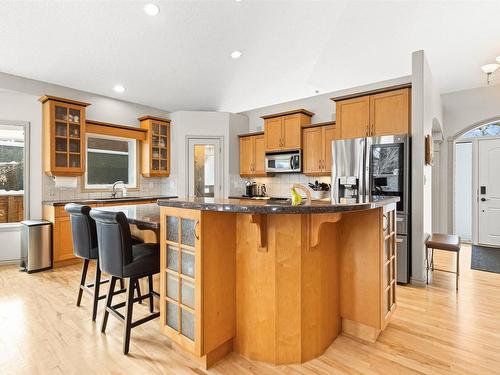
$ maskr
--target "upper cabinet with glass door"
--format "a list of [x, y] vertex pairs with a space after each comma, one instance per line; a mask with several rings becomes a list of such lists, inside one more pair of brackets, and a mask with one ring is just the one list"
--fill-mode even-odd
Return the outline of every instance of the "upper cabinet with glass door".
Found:
[[54, 176], [75, 176], [82, 175], [85, 170], [85, 113], [86, 107], [91, 104], [72, 100], [45, 95], [38, 100], [42, 102], [43, 116], [43, 161], [44, 171], [47, 175]]
[[170, 120], [151, 116], [145, 116], [138, 119], [140, 120], [141, 128], [147, 129], [148, 133], [145, 141], [141, 141], [141, 174], [146, 177], [164, 177], [169, 176], [170, 172]]

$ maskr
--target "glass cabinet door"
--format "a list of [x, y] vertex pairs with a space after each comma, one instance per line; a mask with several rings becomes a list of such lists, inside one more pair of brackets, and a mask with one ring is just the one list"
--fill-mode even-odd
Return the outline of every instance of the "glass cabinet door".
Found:
[[78, 108], [60, 103], [54, 104], [54, 119], [55, 123], [54, 128], [55, 158], [55, 164], [56, 168], [81, 169], [81, 164], [82, 140], [81, 138], [82, 130], [82, 110]]
[[184, 345], [188, 341], [194, 343], [199, 339], [196, 324], [198, 317], [200, 301], [198, 295], [200, 282], [197, 268], [199, 261], [199, 211], [193, 211], [193, 217], [171, 216], [164, 216], [163, 222], [166, 227], [166, 243], [162, 248], [166, 253], [165, 260], [166, 264], [162, 265], [165, 295], [164, 305], [165, 311], [164, 325], [168, 327], [168, 332], [177, 335]]

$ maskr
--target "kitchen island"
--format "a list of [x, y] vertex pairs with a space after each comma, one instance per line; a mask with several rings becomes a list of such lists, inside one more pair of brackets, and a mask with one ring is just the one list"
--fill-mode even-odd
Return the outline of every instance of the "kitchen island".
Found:
[[206, 368], [233, 350], [251, 359], [277, 364], [302, 363], [321, 355], [340, 333], [373, 343], [387, 323], [396, 307], [395, 205], [398, 198], [359, 198], [350, 204], [332, 204], [328, 202], [310, 202], [294, 207], [288, 202], [201, 198], [158, 200], [161, 210], [160, 324], [163, 331], [174, 341], [197, 356]]

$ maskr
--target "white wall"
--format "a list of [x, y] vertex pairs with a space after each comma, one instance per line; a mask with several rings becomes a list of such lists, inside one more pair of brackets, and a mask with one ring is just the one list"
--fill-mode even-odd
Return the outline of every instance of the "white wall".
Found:
[[462, 240], [471, 241], [472, 239], [472, 176], [472, 145], [471, 141], [466, 143], [458, 143], [456, 146], [455, 173], [455, 195], [454, 199], [455, 217], [455, 232]]
[[177, 189], [176, 194], [180, 196], [188, 196], [187, 175], [188, 175], [187, 154], [187, 136], [212, 137], [222, 137], [223, 141], [223, 167], [224, 171], [223, 178], [223, 196], [227, 197], [235, 187], [242, 184], [239, 174], [239, 141], [237, 135], [248, 132], [248, 121], [247, 117], [240, 115], [221, 112], [187, 111], [178, 111], [170, 114], [173, 126], [171, 127], [172, 137], [175, 141], [172, 145], [172, 155], [176, 156], [172, 158], [171, 173], [171, 178]]
[[412, 274], [411, 279], [412, 283], [425, 284], [425, 249], [424, 244], [428, 234], [432, 233], [432, 168], [425, 165], [425, 154], [424, 145], [426, 135], [431, 135], [434, 128], [440, 128], [442, 123], [442, 108], [440, 95], [431, 73], [430, 67], [425, 57], [424, 51], [417, 51], [412, 54], [412, 185]]
[[456, 137], [462, 134], [467, 130], [492, 120], [500, 119], [500, 85], [496, 85], [488, 86], [444, 94], [442, 95], [444, 127], [443, 127], [445, 143], [441, 146], [441, 159], [442, 165], [439, 184], [442, 197], [439, 210], [443, 213], [441, 217], [440, 230], [446, 232], [453, 233], [453, 215], [452, 211], [453, 203], [453, 194], [451, 194], [453, 182], [453, 142]]
[[[0, 120], [26, 121], [30, 123], [31, 140], [30, 147], [30, 216], [34, 219], [42, 217], [42, 202], [44, 195], [50, 196], [49, 191], [51, 187], [52, 181], [44, 176], [42, 169], [41, 132], [42, 112], [41, 103], [37, 100], [41, 96], [46, 94], [78, 100], [91, 103], [87, 110], [87, 119], [123, 124], [133, 126], [139, 126], [137, 118], [143, 115], [149, 114], [158, 116], [167, 117], [168, 113], [154, 108], [121, 101], [56, 85], [1, 73], [0, 74]], [[7, 230], [5, 227], [0, 233], [0, 243], [2, 243], [2, 251], [0, 251], [0, 262], [19, 258], [20, 244], [18, 229]], [[65, 198], [60, 194], [52, 196], [54, 199]], [[75, 194], [72, 190], [65, 194]], [[17, 254], [16, 258], [12, 258], [13, 254]], [[167, 184], [163, 181], [162, 186]], [[153, 180], [149, 179], [148, 184]]]

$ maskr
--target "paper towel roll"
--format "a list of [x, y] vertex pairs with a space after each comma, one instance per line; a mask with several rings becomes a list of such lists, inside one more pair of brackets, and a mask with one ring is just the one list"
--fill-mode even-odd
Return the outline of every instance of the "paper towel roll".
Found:
[[77, 177], [72, 177], [54, 176], [53, 178], [55, 185], [56, 188], [76, 188], [77, 186]]

